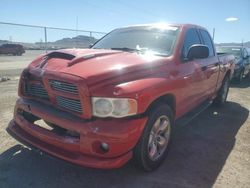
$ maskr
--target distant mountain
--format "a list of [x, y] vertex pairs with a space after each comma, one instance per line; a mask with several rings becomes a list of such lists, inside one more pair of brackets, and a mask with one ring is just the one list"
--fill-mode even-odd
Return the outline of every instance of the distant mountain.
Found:
[[[93, 37], [82, 35], [78, 35], [78, 36], [70, 38], [65, 38], [52, 42], [48, 42], [47, 45], [47, 49], [52, 49], [71, 48], [86, 48], [91, 44], [95, 43], [98, 39], [97, 39]], [[15, 42], [11, 42], [7, 40], [0, 40], [0, 45], [7, 43], [14, 43], [21, 44], [27, 49], [44, 49], [45, 47], [45, 43], [43, 42], [29, 43]], [[217, 43], [214, 45], [219, 46], [240, 46], [243, 44], [241, 43], [235, 43], [231, 42], [233, 43]], [[244, 42], [244, 46], [249, 47], [250, 49], [250, 41], [246, 42]]]
[[98, 40], [93, 37], [86, 36], [82, 35], [77, 36], [72, 38], [64, 38], [60, 40], [55, 41], [54, 43], [57, 44], [72, 43], [72, 42], [75, 43], [83, 43], [81, 44], [86, 46], [86, 44], [88, 45], [94, 42], [96, 42], [96, 40]]
[[[214, 44], [217, 46], [242, 46], [242, 43], [235, 43], [231, 42], [233, 43], [220, 43]], [[247, 47], [249, 47], [250, 49], [250, 41], [246, 42], [244, 42], [244, 46]]]
[[[93, 37], [81, 35], [78, 35], [78, 36], [70, 38], [65, 38], [52, 42], [48, 42], [47, 45], [47, 49], [53, 49], [70, 48], [85, 48], [89, 47], [89, 45], [94, 43], [99, 39], [97, 39]], [[19, 44], [23, 45], [25, 49], [44, 49], [45, 47], [45, 43], [43, 42], [28, 43], [18, 42], [13, 42], [6, 40], [0, 40], [0, 45], [7, 43], [12, 43]]]
[[[80, 35], [75, 37], [69, 38], [65, 38], [52, 42], [48, 42], [47, 45], [48, 48], [85, 48], [97, 41], [97, 39], [96, 38], [82, 35]], [[37, 44], [39, 46], [44, 46], [44, 43], [42, 42], [38, 42], [34, 44]]]

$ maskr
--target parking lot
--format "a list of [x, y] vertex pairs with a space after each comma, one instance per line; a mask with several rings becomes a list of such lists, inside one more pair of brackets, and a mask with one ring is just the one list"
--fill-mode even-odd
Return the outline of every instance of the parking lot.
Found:
[[175, 127], [173, 133], [171, 147], [167, 158], [162, 166], [154, 172], [148, 173], [143, 172], [137, 169], [130, 163], [119, 169], [111, 170], [102, 170], [79, 167], [41, 153], [35, 152], [17, 142], [6, 133], [5, 129], [12, 118], [14, 105], [17, 98], [18, 77], [22, 69], [36, 56], [43, 52], [39, 51], [28, 51], [22, 56], [0, 56], [0, 76], [8, 76], [11, 80], [4, 82], [0, 82], [0, 188], [25, 187], [72, 187], [148, 187], [195, 187], [200, 188], [213, 187], [250, 187], [250, 119], [249, 115], [250, 105], [250, 80], [244, 79], [241, 84], [232, 83], [229, 91], [228, 101], [224, 107], [219, 109], [211, 106], [186, 125]]

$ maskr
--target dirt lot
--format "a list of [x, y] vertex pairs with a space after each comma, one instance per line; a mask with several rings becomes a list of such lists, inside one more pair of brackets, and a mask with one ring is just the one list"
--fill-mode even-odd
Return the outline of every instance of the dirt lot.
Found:
[[141, 187], [195, 187], [199, 188], [212, 187], [250, 187], [250, 120], [249, 116], [250, 104], [250, 81], [246, 80], [240, 85], [234, 84], [231, 86], [227, 104], [221, 109], [210, 107], [187, 125], [174, 128], [171, 146], [167, 159], [164, 163], [157, 171], [150, 173], [145, 173], [138, 170], [130, 163], [122, 168], [114, 170], [102, 170], [82, 168], [48, 156], [33, 151], [23, 146], [13, 139], [6, 133], [5, 129], [12, 116], [13, 109], [16, 98], [18, 80], [17, 76], [22, 68], [38, 53], [36, 52], [30, 52], [22, 57], [8, 57], [0, 56], [0, 75], [7, 74], [12, 77], [10, 81], [0, 83], [0, 188], [31, 187], [66, 187]]
[[19, 75], [22, 69], [26, 67], [34, 58], [43, 53], [45, 53], [44, 51], [40, 50], [27, 50], [26, 53], [21, 56], [17, 56], [7, 55], [9, 56], [4, 55], [0, 55], [0, 76], [8, 76]]

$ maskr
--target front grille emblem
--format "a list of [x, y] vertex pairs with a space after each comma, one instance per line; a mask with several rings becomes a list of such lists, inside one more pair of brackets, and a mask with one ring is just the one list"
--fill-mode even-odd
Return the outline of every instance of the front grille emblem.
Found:
[[61, 82], [55, 81], [53, 81], [53, 84], [57, 86], [61, 86]]

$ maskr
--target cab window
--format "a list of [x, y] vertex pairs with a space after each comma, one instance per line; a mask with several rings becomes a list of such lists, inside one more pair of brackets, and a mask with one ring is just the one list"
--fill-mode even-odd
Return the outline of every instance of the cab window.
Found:
[[204, 30], [200, 30], [200, 32], [204, 45], [206, 45], [209, 49], [209, 57], [211, 57], [215, 55], [214, 53], [214, 49], [212, 40], [208, 32]]
[[201, 44], [201, 43], [198, 33], [196, 29], [192, 28], [193, 29], [189, 29], [186, 33], [185, 40], [184, 38], [184, 43], [182, 51], [182, 58], [186, 58], [188, 53], [189, 48], [193, 45], [196, 44]]

